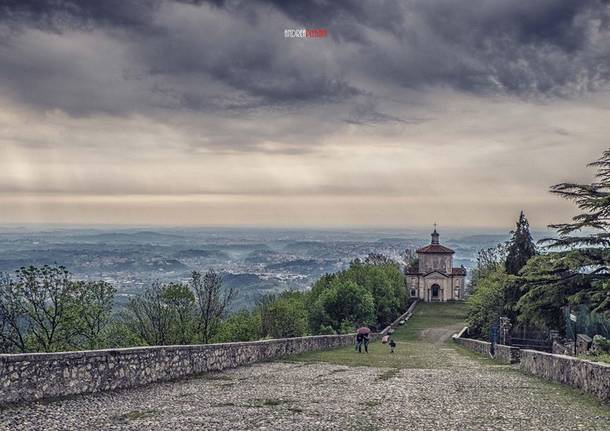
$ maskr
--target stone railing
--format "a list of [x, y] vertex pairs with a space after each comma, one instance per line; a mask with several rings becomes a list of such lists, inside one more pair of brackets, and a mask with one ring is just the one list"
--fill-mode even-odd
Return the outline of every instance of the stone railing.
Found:
[[[522, 372], [571, 386], [593, 395], [605, 401], [610, 401], [610, 364], [598, 363], [569, 356], [538, 351], [496, 344], [494, 359], [507, 364], [519, 363], [519, 368]], [[479, 340], [464, 338], [456, 334], [453, 338], [454, 342], [470, 350], [490, 357], [491, 343]], [[464, 335], [466, 327], [459, 333]]]
[[553, 354], [531, 350], [521, 350], [520, 368], [523, 372], [550, 380], [568, 385], [594, 395], [599, 398], [606, 401], [610, 401], [610, 364], [597, 363], [577, 358], [564, 355]]
[[[53, 353], [18, 354], [0, 354], [0, 405], [3, 404], [134, 387], [160, 381], [166, 381], [193, 375], [225, 369], [286, 356], [349, 345], [353, 343], [356, 334], [316, 336], [233, 343], [202, 345], [159, 346], [103, 350]], [[378, 338], [378, 334], [373, 334], [372, 339]]]
[[404, 313], [400, 316], [393, 322], [381, 331], [380, 335], [386, 335], [390, 329], [395, 329], [400, 323], [400, 321], [408, 321], [412, 315], [415, 308], [418, 302], [416, 299], [409, 307], [405, 313]]
[[[495, 352], [493, 356], [494, 359], [502, 363], [509, 364], [518, 363], [520, 356], [520, 348], [497, 344], [495, 346]], [[475, 339], [463, 338], [457, 336], [453, 338], [456, 343], [470, 350], [486, 356], [491, 357], [491, 343]]]

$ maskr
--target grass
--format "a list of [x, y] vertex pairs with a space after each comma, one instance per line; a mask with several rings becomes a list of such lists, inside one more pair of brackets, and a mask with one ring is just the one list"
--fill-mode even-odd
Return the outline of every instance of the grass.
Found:
[[600, 353], [602, 354], [594, 355], [581, 355], [577, 356], [581, 359], [584, 359], [589, 361], [602, 363], [609, 364], [610, 364], [610, 353]]
[[[447, 355], [439, 354], [439, 348], [428, 340], [422, 338], [421, 331], [432, 328], [440, 328], [454, 326], [458, 327], [464, 323], [465, 313], [465, 305], [461, 303], [421, 303], [416, 306], [414, 314], [404, 326], [399, 326], [392, 336], [397, 344], [395, 353], [390, 353], [389, 347], [378, 342], [374, 342], [369, 345], [369, 353], [356, 353], [353, 346], [324, 351], [306, 353], [293, 357], [288, 360], [298, 362], [324, 362], [352, 366], [388, 367], [393, 369], [414, 368], [442, 368], [451, 366], [451, 358]], [[447, 348], [454, 348], [450, 344]]]
[[466, 304], [462, 303], [418, 303], [410, 320], [403, 326], [399, 326], [393, 336], [396, 341], [416, 341], [420, 340], [420, 332], [425, 329], [451, 326], [459, 324], [466, 325], [465, 321], [466, 311]]

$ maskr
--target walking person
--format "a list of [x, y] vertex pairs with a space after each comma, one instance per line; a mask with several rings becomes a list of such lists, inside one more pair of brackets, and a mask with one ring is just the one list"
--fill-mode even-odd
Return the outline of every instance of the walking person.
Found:
[[361, 346], [363, 341], [363, 335], [359, 333], [358, 333], [355, 338], [355, 350], [359, 352], [360, 354], [361, 350]]
[[363, 326], [364, 327], [360, 327], [357, 331], [357, 340], [359, 336], [360, 341], [358, 343], [358, 352], [361, 353], [362, 351], [362, 345], [364, 345], [365, 351], [365, 353], [368, 353], [368, 351], [369, 335], [371, 331], [370, 328]]
[[367, 353], [369, 352], [369, 334], [365, 334], [362, 338], [362, 344], [364, 344], [364, 352]]
[[395, 341], [391, 338], [389, 340], [390, 353], [394, 353], [396, 345]]

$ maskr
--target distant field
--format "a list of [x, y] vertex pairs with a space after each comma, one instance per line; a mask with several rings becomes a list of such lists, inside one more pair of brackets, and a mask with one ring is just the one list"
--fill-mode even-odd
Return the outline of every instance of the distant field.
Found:
[[456, 346], [445, 343], [452, 333], [457, 332], [465, 323], [466, 306], [462, 303], [420, 303], [416, 307], [413, 317], [405, 325], [398, 328], [393, 335], [397, 345], [395, 354], [390, 354], [388, 346], [378, 342], [370, 343], [369, 348], [369, 354], [357, 353], [353, 347], [348, 347], [319, 352], [310, 352], [291, 358], [290, 361], [305, 362], [325, 362], [353, 366], [364, 366], [398, 368], [440, 368], [451, 367], [453, 363], [452, 357], [457, 354]]

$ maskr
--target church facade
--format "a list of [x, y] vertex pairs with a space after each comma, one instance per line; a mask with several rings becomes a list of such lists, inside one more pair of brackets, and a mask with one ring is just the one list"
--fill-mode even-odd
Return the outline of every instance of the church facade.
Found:
[[407, 292], [409, 296], [427, 302], [444, 302], [454, 300], [463, 300], [466, 270], [463, 266], [459, 267], [453, 267], [453, 250], [440, 244], [436, 227], [431, 235], [432, 239], [430, 244], [416, 250], [418, 261], [417, 268], [406, 268], [405, 273], [407, 285]]

